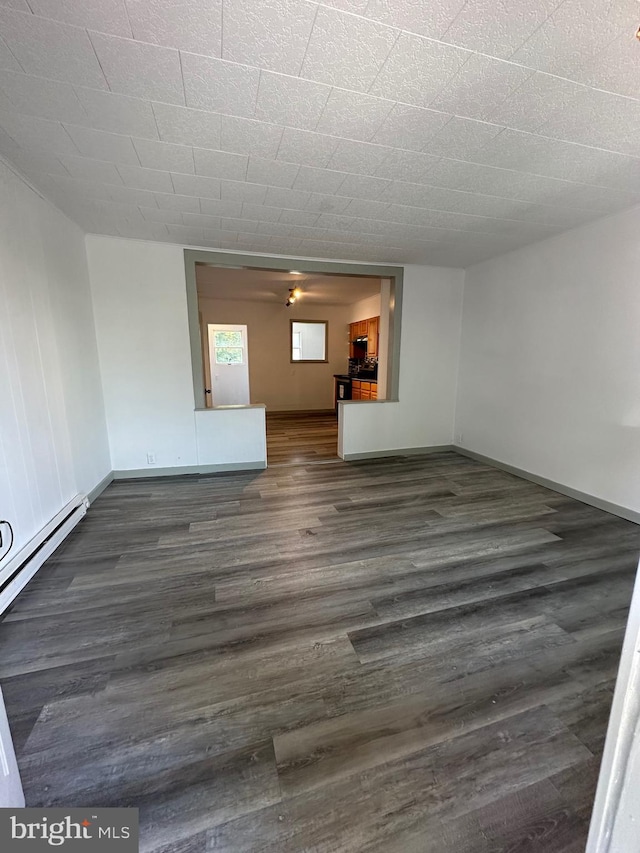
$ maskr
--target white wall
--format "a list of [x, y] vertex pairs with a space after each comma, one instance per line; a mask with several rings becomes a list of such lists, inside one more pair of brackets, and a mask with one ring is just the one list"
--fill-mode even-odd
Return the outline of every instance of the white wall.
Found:
[[343, 403], [342, 407], [341, 452], [347, 456], [384, 450], [427, 447], [452, 443], [460, 337], [460, 327], [464, 274], [462, 270], [407, 265], [404, 272], [399, 395], [399, 402]]
[[83, 235], [80, 229], [34, 192], [0, 160], [0, 300], [2, 319], [0, 330], [0, 516], [12, 522], [16, 533], [15, 551], [28, 542], [76, 493], [89, 493], [111, 470]]
[[349, 310], [347, 322], [351, 323], [372, 318], [380, 315], [381, 311], [381, 294], [375, 294], [375, 295], [359, 301], [349, 306]]
[[[283, 303], [235, 300], [221, 300], [199, 297], [199, 307], [204, 327], [209, 323], [246, 324], [248, 328], [249, 370], [251, 403], [265, 403], [269, 411], [314, 410], [331, 409], [334, 405], [334, 373], [346, 373], [348, 366], [348, 326], [351, 306], [315, 306], [304, 303], [304, 298], [288, 309]], [[290, 321], [299, 319], [328, 321], [328, 363], [304, 364], [291, 363], [289, 343]]]
[[634, 511], [640, 510], [640, 210], [633, 210], [583, 227], [468, 269], [466, 278], [461, 358], [455, 432], [464, 447]]

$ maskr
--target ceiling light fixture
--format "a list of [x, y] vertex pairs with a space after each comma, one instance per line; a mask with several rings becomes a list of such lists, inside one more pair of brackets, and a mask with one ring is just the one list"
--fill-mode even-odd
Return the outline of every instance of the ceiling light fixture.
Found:
[[301, 275], [304, 274], [300, 271], [295, 270], [291, 270], [288, 272], [292, 275]]
[[297, 287], [295, 288], [289, 288], [289, 295], [285, 304], [287, 307], [291, 307], [302, 294], [301, 289]]

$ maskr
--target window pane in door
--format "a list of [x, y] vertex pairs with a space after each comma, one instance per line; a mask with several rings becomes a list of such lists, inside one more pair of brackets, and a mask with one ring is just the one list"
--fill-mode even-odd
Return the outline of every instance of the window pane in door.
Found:
[[220, 331], [215, 331], [215, 347], [242, 347], [242, 331], [225, 330]]
[[215, 359], [217, 364], [243, 364], [243, 349], [240, 347], [220, 347], [216, 346], [215, 353]]

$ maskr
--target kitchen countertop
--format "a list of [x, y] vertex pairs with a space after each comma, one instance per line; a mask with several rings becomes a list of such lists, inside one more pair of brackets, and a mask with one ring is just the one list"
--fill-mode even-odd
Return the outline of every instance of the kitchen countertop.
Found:
[[364, 382], [372, 382], [377, 384], [377, 378], [371, 378], [373, 377], [355, 375], [341, 374], [334, 374], [334, 378], [339, 379], [363, 381]]

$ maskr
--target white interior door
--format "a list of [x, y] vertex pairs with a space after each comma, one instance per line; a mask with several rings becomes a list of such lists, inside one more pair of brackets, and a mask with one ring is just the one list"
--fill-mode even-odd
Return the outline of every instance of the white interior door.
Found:
[[21, 808], [25, 807], [25, 801], [13, 745], [3, 699], [0, 690], [0, 808]]
[[211, 378], [212, 402], [214, 406], [229, 405], [245, 405], [250, 403], [249, 373], [247, 339], [247, 325], [208, 324], [208, 332]]

